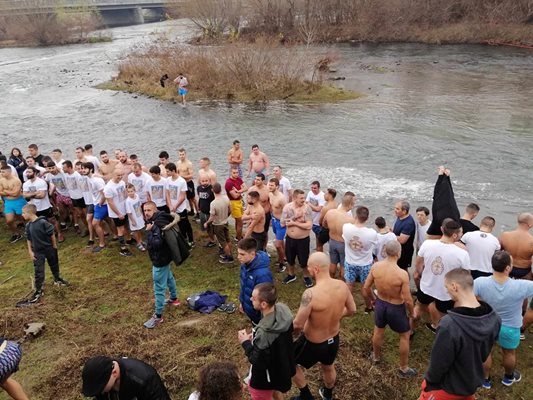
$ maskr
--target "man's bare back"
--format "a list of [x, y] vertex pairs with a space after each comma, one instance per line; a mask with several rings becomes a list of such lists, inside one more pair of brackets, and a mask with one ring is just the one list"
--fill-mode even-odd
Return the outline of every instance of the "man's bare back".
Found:
[[372, 283], [374, 284], [378, 292], [378, 296], [380, 299], [392, 304], [404, 304], [406, 299], [408, 302], [411, 297], [409, 286], [409, 276], [407, 271], [401, 269], [395, 261], [385, 259], [385, 260], [375, 263], [371, 269], [365, 285], [371, 287]]
[[514, 230], [516, 231], [503, 232], [500, 237], [501, 248], [508, 251], [512, 257], [513, 266], [519, 268], [531, 268], [533, 253], [533, 235], [526, 231], [520, 230]]
[[319, 221], [320, 225], [323, 225], [323, 221], [325, 217], [326, 214], [329, 210], [336, 209], [338, 205], [336, 201], [335, 200], [331, 200], [331, 201], [326, 202], [321, 211], [320, 217]]
[[347, 212], [343, 209], [331, 209], [325, 214], [324, 218], [323, 225], [329, 229], [329, 234], [330, 238], [339, 242], [344, 242], [342, 235], [342, 228], [345, 223], [354, 223], [355, 221], [352, 217], [348, 216]]

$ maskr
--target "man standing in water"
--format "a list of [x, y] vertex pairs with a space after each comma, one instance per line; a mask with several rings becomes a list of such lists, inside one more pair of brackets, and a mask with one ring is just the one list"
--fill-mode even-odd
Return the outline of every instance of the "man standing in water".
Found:
[[307, 384], [304, 373], [303, 368], [308, 369], [320, 361], [324, 385], [320, 388], [319, 393], [322, 399], [329, 400], [333, 398], [332, 392], [335, 385], [336, 375], [334, 364], [339, 346], [340, 321], [343, 317], [353, 315], [356, 310], [355, 302], [347, 286], [341, 281], [331, 278], [329, 271], [329, 257], [321, 252], [316, 252], [310, 256], [308, 264], [309, 273], [316, 279], [315, 287], [307, 289], [303, 293], [299, 309], [293, 323], [295, 333], [303, 332], [295, 343], [295, 353], [297, 368], [293, 381], [300, 391], [300, 395], [290, 399], [293, 400], [310, 400], [314, 399]]
[[233, 147], [229, 150], [227, 155], [229, 166], [229, 174], [231, 177], [231, 172], [233, 168], [237, 168], [240, 179], [243, 175], [242, 171], [243, 153], [240, 147], [240, 140], [233, 140]]
[[529, 213], [522, 213], [518, 215], [517, 222], [517, 228], [513, 231], [502, 233], [499, 239], [501, 244], [502, 249], [508, 251], [512, 257], [513, 263], [513, 267], [510, 276], [511, 278], [532, 280], [531, 264], [533, 255], [533, 236], [528, 232], [533, 226], [533, 215]]
[[262, 174], [265, 176], [269, 176], [269, 171], [270, 163], [267, 155], [259, 150], [259, 146], [255, 143], [252, 147], [252, 151], [249, 157], [247, 177], [250, 177], [251, 173], [254, 180], [257, 174]]

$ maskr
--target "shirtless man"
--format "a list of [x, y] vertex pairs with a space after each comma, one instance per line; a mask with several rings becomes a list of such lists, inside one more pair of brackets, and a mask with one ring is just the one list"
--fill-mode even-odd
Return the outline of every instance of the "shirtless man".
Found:
[[269, 198], [269, 189], [265, 183], [265, 175], [261, 174], [257, 174], [254, 180], [254, 184], [249, 188], [249, 192], [254, 191], [259, 192], [261, 205], [263, 206], [265, 213], [264, 230], [266, 237], [265, 236], [264, 246], [263, 250], [266, 250], [266, 246], [268, 237], [268, 232], [270, 225], [271, 218], [270, 207], [271, 209]]
[[330, 209], [334, 209], [338, 208], [338, 204], [335, 199], [337, 194], [336, 189], [328, 188], [324, 194], [325, 205], [322, 207], [319, 218], [319, 222], [320, 228], [316, 237], [318, 246], [316, 251], [322, 251], [323, 247], [329, 240], [329, 231], [327, 227], [324, 227], [323, 222], [325, 215]]
[[303, 271], [305, 287], [313, 287], [313, 282], [309, 275], [307, 266], [310, 250], [310, 233], [312, 226], [312, 219], [311, 208], [305, 203], [305, 193], [299, 189], [295, 189], [293, 193], [293, 201], [285, 205], [282, 212], [281, 227], [287, 227], [287, 233], [285, 243], [285, 253], [288, 264], [288, 274], [282, 281], [283, 284], [288, 284], [296, 280], [295, 266], [296, 256]]
[[272, 227], [275, 237], [275, 245], [278, 256], [278, 260], [279, 272], [283, 272], [286, 268], [287, 264], [285, 258], [285, 243], [284, 241], [286, 233], [286, 227], [281, 226], [282, 211], [287, 202], [285, 196], [279, 190], [279, 182], [277, 178], [271, 178], [268, 183], [269, 195], [269, 200], [271, 208], [272, 223]]
[[196, 215], [197, 219], [199, 219], [199, 213], [198, 206], [195, 195], [195, 189], [193, 177], [194, 175], [194, 170], [192, 162], [187, 158], [186, 150], [183, 148], [178, 149], [179, 159], [176, 164], [178, 170], [178, 174], [183, 178], [184, 178], [187, 184], [187, 189], [186, 197], [190, 204], [191, 209], [189, 215]]
[[522, 213], [518, 215], [517, 222], [517, 228], [513, 231], [502, 233], [499, 238], [502, 250], [506, 250], [511, 254], [513, 262], [513, 268], [509, 276], [516, 279], [521, 279], [532, 280], [532, 274], [531, 270], [533, 251], [533, 236], [528, 232], [533, 226], [533, 214], [529, 213]]
[[99, 175], [103, 178], [106, 183], [112, 178], [115, 169], [119, 162], [118, 160], [110, 160], [108, 153], [103, 149], [100, 153], [100, 159], [101, 161], [98, 167], [98, 171]]
[[253, 237], [257, 242], [257, 250], [263, 250], [266, 246], [266, 233], [264, 228], [265, 222], [265, 211], [260, 202], [260, 194], [256, 191], [249, 191], [248, 193], [247, 200], [248, 206], [244, 213], [242, 218], [243, 222], [249, 222], [249, 223], [244, 236], [246, 238]]
[[343, 196], [341, 204], [339, 208], [329, 210], [325, 215], [322, 222], [324, 227], [329, 228], [329, 236], [330, 274], [333, 278], [336, 276], [337, 266], [339, 264], [339, 279], [344, 280], [345, 245], [342, 235], [342, 229], [344, 224], [349, 223], [355, 223], [354, 218], [349, 215], [355, 205], [356, 199], [354, 194], [350, 192]]
[[252, 147], [252, 151], [249, 157], [247, 179], [251, 174], [254, 179], [256, 175], [261, 173], [265, 176], [269, 176], [269, 171], [270, 163], [267, 155], [259, 150], [259, 146], [255, 143]]
[[22, 208], [26, 203], [26, 201], [22, 195], [22, 183], [18, 178], [18, 176], [14, 176], [10, 168], [7, 164], [4, 164], [0, 171], [0, 195], [4, 201], [4, 212], [7, 226], [11, 233], [10, 243], [14, 243], [23, 238], [24, 237], [17, 232], [17, 225], [24, 222], [22, 218]]
[[168, 152], [164, 151], [161, 151], [158, 156], [159, 160], [159, 167], [161, 171], [161, 176], [164, 178], [168, 177], [167, 176], [166, 165], [170, 162], [169, 160], [169, 156]]
[[410, 329], [409, 316], [413, 314], [413, 302], [410, 291], [408, 272], [398, 267], [397, 263], [401, 253], [401, 244], [395, 240], [385, 243], [384, 250], [387, 258], [373, 265], [363, 287], [363, 296], [368, 300], [373, 299], [372, 284], [377, 289], [378, 295], [373, 303], [375, 324], [373, 338], [373, 350], [371, 357], [373, 362], [379, 362], [381, 355], [381, 350], [383, 345], [385, 329], [387, 325], [400, 336], [399, 350], [400, 354], [400, 367], [397, 374], [402, 378], [410, 378], [418, 376], [416, 370], [408, 367], [409, 344], [411, 327]]
[[122, 151], [119, 154], [119, 160], [120, 164], [118, 166], [117, 164], [117, 169], [120, 165], [121, 168], [124, 182], [127, 183], [127, 179], [128, 175], [132, 172], [133, 164], [131, 160], [127, 156], [126, 152]]
[[241, 147], [240, 149], [240, 144], [239, 140], [233, 140], [233, 147], [228, 151], [227, 156], [229, 167], [229, 172], [231, 177], [231, 170], [234, 168], [238, 168], [239, 176], [242, 180], [243, 175], [242, 171], [243, 153]]
[[[291, 398], [291, 400], [308, 400], [313, 398], [304, 375], [303, 368], [308, 369], [320, 361], [324, 386], [320, 388], [319, 393], [322, 399], [331, 400], [333, 396], [332, 392], [335, 385], [336, 375], [334, 364], [339, 346], [339, 340], [340, 322], [343, 317], [353, 315], [357, 309], [352, 295], [344, 283], [331, 277], [329, 273], [329, 258], [323, 252], [315, 252], [309, 259], [308, 267], [310, 275], [316, 279], [316, 286], [311, 289], [306, 289], [303, 293], [299, 309], [293, 323], [295, 333], [302, 333], [295, 343], [295, 359], [297, 366], [293, 381], [300, 391], [299, 396]], [[297, 195], [304, 202], [304, 194], [300, 190], [301, 194]]]
[[205, 157], [201, 158], [199, 163], [200, 167], [199, 172], [198, 183], [200, 183], [200, 175], [205, 174], [209, 177], [211, 185], [213, 185], [218, 182], [217, 181], [217, 176], [215, 172], [210, 168], [211, 161], [208, 157]]

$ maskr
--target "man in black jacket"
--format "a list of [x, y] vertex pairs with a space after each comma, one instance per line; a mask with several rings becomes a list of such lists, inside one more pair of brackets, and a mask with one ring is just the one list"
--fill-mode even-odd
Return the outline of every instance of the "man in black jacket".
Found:
[[476, 299], [473, 290], [473, 281], [469, 270], [458, 268], [450, 271], [445, 275], [445, 286], [450, 295], [455, 302], [455, 306], [441, 319], [431, 353], [430, 363], [422, 385], [422, 390], [419, 400], [442, 400], [446, 399], [469, 400], [474, 400], [474, 394], [484, 381], [483, 363], [488, 357], [500, 331], [501, 319], [489, 305]]
[[[153, 265], [152, 272], [153, 276], [155, 300], [155, 313], [149, 320], [144, 323], [145, 327], [151, 329], [163, 322], [162, 314], [165, 304], [179, 306], [180, 302], [177, 297], [176, 283], [169, 264], [172, 260], [172, 253], [170, 248], [163, 237], [163, 227], [172, 222], [174, 218], [170, 214], [158, 210], [154, 202], [150, 201], [144, 204], [144, 214], [146, 222], [147, 242], [148, 253]], [[170, 298], [165, 301], [165, 294], [168, 286], [170, 294]]]
[[292, 347], [292, 323], [293, 319], [290, 309], [284, 304], [280, 303], [276, 304], [277, 298], [277, 292], [274, 284], [265, 282], [255, 286], [251, 298], [254, 308], [262, 313], [262, 318], [256, 327], [255, 332], [248, 334], [245, 329], [238, 332], [238, 339], [244, 349], [249, 361], [252, 365], [249, 390], [253, 400], [272, 398], [274, 391], [287, 392], [291, 387], [291, 379], [295, 372], [295, 362]]
[[154, 368], [140, 360], [124, 358], [118, 359], [113, 359], [103, 356], [97, 356], [90, 359], [85, 363], [82, 374], [83, 383], [82, 394], [87, 397], [92, 397], [97, 400], [170, 400], [170, 397], [160, 377]]

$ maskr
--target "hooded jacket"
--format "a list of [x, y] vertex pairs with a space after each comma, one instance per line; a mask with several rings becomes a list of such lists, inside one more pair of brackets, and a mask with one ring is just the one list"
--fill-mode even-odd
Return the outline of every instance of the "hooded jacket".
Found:
[[484, 377], [482, 365], [490, 353], [494, 343], [498, 337], [501, 325], [501, 319], [488, 304], [481, 302], [481, 306], [475, 309], [462, 307], [454, 308], [448, 311], [448, 314], [441, 319], [431, 353], [430, 365], [425, 375], [427, 384], [426, 391], [437, 390], [443, 390], [449, 394], [464, 396], [472, 396], [482, 384]]
[[270, 259], [267, 253], [263, 251], [257, 251], [256, 256], [252, 261], [247, 264], [242, 264], [240, 268], [240, 294], [239, 299], [245, 313], [256, 325], [261, 318], [261, 313], [254, 309], [250, 299], [254, 288], [257, 284], [265, 282], [273, 283], [273, 278], [270, 269]]
[[47, 221], [46, 217], [42, 216], [36, 219], [36, 220], [28, 222], [25, 227], [25, 231], [27, 240], [31, 242], [31, 246], [33, 251], [38, 253], [46, 250], [52, 247], [52, 241], [51, 237], [54, 233], [54, 226]]
[[285, 304], [279, 303], [274, 306], [274, 311], [261, 319], [255, 330], [253, 341], [246, 341], [242, 343], [243, 348], [250, 363], [252, 364], [250, 386], [255, 389], [264, 390], [276, 390], [282, 392], [287, 392], [291, 387], [291, 379], [295, 372], [295, 362], [292, 347], [293, 316], [289, 308]]
[[149, 256], [152, 262], [155, 267], [163, 267], [169, 265], [172, 260], [172, 253], [163, 235], [163, 227], [172, 222], [174, 218], [169, 214], [164, 212], [158, 211], [153, 216], [151, 220], [146, 222], [153, 223], [152, 229], [147, 230], [147, 247]]

